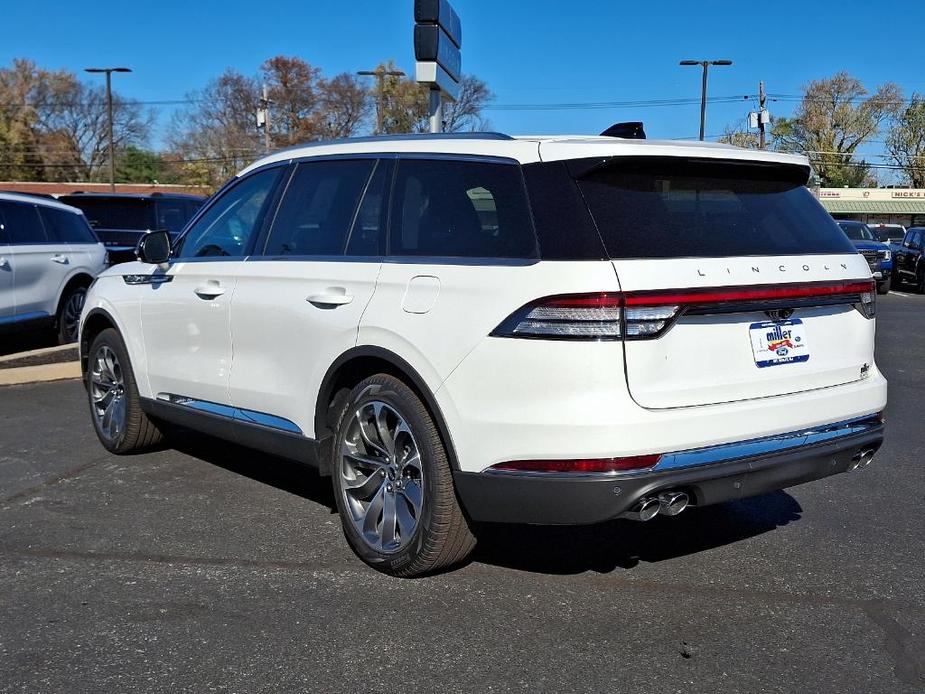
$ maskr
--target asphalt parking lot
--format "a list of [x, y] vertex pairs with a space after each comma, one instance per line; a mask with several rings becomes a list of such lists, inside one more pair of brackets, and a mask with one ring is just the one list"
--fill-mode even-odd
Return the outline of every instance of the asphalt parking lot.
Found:
[[390, 579], [367, 568], [353, 556], [342, 537], [327, 482], [296, 465], [202, 437], [185, 437], [175, 448], [120, 459], [105, 453], [95, 440], [78, 381], [0, 388], [0, 692], [404, 691], [925, 692], [925, 464], [925, 297], [894, 293], [878, 299], [878, 363], [890, 380], [887, 441], [870, 468], [783, 492], [640, 523], [621, 521], [590, 528], [483, 527], [475, 560], [455, 572], [419, 580]]

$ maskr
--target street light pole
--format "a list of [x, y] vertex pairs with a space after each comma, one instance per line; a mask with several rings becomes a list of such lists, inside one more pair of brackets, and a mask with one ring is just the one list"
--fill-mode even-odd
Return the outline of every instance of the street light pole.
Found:
[[708, 73], [709, 65], [720, 66], [729, 66], [733, 64], [731, 60], [715, 60], [711, 61], [703, 60], [683, 60], [678, 64], [682, 66], [694, 66], [698, 65], [702, 66], [702, 84], [701, 103], [700, 124], [699, 141], [705, 140], [705, 125]]
[[105, 73], [106, 77], [106, 93], [108, 117], [108, 150], [110, 191], [115, 193], [114, 154], [113, 110], [111, 83], [111, 74], [114, 72], [126, 73], [131, 72], [131, 69], [123, 67], [114, 67], [110, 68], [85, 68], [85, 72], [92, 73]]
[[384, 81], [387, 76], [400, 77], [406, 74], [400, 70], [386, 70], [381, 66], [374, 70], [369, 70], [359, 71], [355, 74], [362, 76], [375, 76], [377, 79], [377, 96], [376, 119], [376, 126], [374, 134], [378, 135], [382, 134], [384, 103]]

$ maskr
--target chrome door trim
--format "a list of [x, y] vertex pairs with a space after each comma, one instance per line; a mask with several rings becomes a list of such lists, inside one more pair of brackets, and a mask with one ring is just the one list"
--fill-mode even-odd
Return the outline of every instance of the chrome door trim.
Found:
[[253, 424], [294, 434], [303, 435], [302, 430], [294, 423], [284, 418], [269, 414], [235, 407], [230, 405], [211, 402], [175, 394], [162, 392], [157, 394], [156, 399], [167, 403], [249, 424]]

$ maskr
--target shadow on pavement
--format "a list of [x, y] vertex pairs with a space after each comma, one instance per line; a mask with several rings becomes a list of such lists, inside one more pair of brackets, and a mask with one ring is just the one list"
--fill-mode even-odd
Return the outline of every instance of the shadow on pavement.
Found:
[[478, 542], [473, 561], [526, 571], [555, 574], [572, 574], [590, 571], [606, 573], [619, 569], [631, 569], [641, 562], [651, 563], [692, 554], [759, 535], [800, 519], [802, 510], [796, 499], [781, 491], [744, 500], [700, 508], [692, 508], [675, 518], [658, 517], [648, 522], [620, 520], [592, 526], [529, 526], [484, 524], [477, 532]]
[[[543, 526], [483, 524], [476, 528], [478, 543], [472, 561], [525, 571], [553, 574], [575, 574], [589, 571], [608, 573], [617, 569], [631, 569], [641, 562], [651, 563], [688, 555], [760, 535], [801, 519], [802, 508], [792, 496], [781, 491], [759, 497], [702, 508], [692, 508], [676, 518], [657, 517], [646, 523], [621, 520], [590, 526]], [[176, 450], [227, 470], [327, 507], [334, 514], [336, 508], [329, 478], [319, 476], [312, 467], [255, 451], [226, 441], [183, 429], [174, 428], [168, 444]]]
[[329, 478], [320, 476], [312, 466], [260, 452], [220, 439], [177, 427], [172, 427], [169, 434], [168, 447], [234, 473], [304, 498], [327, 507], [334, 513], [336, 508]]

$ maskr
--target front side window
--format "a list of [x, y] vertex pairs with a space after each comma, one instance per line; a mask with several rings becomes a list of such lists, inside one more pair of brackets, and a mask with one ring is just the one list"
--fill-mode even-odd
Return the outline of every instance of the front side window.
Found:
[[83, 215], [58, 209], [43, 206], [39, 206], [39, 212], [45, 227], [46, 233], [52, 242], [76, 244], [95, 244], [97, 240]]
[[336, 161], [304, 162], [299, 164], [285, 192], [271, 230], [264, 254], [270, 256], [323, 256], [343, 254], [346, 241], [361, 196], [374, 162], [367, 160], [340, 160]]
[[8, 243], [13, 245], [40, 244], [50, 243], [35, 205], [25, 203], [9, 202], [0, 202], [0, 218], [4, 227], [3, 231]]
[[471, 257], [480, 258], [535, 258], [538, 252], [520, 169], [514, 165], [455, 160], [407, 160], [399, 162], [393, 196], [390, 239], [390, 255], [397, 256]]
[[218, 198], [181, 239], [175, 252], [176, 258], [227, 257], [240, 257], [244, 255], [249, 243], [258, 233], [273, 191], [282, 171], [283, 167], [274, 167], [250, 175], [237, 183]]

